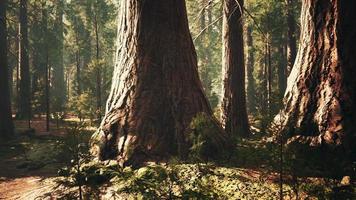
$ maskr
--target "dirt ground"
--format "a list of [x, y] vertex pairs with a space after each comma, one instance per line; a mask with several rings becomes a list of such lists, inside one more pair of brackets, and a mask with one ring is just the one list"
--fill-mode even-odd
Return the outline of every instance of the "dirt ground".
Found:
[[[51, 198], [38, 198], [38, 197], [50, 192], [51, 188], [55, 185], [53, 181], [53, 177], [56, 176], [57, 171], [56, 166], [51, 166], [39, 167], [39, 169], [28, 169], [24, 166], [19, 165], [19, 163], [25, 163], [21, 165], [26, 165], [26, 151], [27, 151], [21, 143], [26, 143], [22, 141], [13, 141], [15, 142], [5, 143], [0, 145], [0, 199], [13, 200], [49, 199]], [[31, 127], [36, 130], [33, 136], [63, 136], [66, 132], [62, 129], [57, 129], [55, 124], [51, 124], [51, 129], [54, 131], [46, 132], [45, 128], [45, 121], [38, 119], [31, 122]], [[23, 130], [27, 129], [28, 123], [25, 121], [16, 121], [15, 124], [17, 128], [16, 132], [22, 135]]]

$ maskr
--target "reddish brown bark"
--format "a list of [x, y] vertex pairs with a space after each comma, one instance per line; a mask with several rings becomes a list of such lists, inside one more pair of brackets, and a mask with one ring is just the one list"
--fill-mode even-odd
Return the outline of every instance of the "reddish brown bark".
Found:
[[92, 151], [102, 159], [118, 158], [119, 162], [126, 164], [139, 163], [144, 161], [165, 159], [173, 155], [185, 156], [190, 145], [187, 141], [187, 135], [191, 121], [198, 113], [203, 112], [211, 116], [212, 112], [204, 95], [197, 71], [197, 59], [190, 33], [189, 33], [185, 2], [181, 0], [142, 0], [122, 1], [118, 25], [119, 31], [117, 43], [119, 47], [117, 52], [116, 65], [112, 82], [112, 88], [107, 103], [106, 113], [99, 129], [93, 137], [93, 146]]
[[247, 116], [245, 86], [245, 68], [244, 57], [243, 34], [242, 14], [243, 8], [243, 0], [224, 0], [223, 35], [223, 62], [224, 98], [222, 104], [222, 119], [226, 132], [235, 135], [242, 136], [246, 136], [250, 135], [249, 125]]
[[356, 1], [332, 0], [328, 1], [320, 0], [304, 0], [302, 8], [301, 31], [301, 42], [295, 64], [289, 77], [287, 89], [284, 99], [285, 107], [281, 114], [281, 119], [276, 119], [277, 123], [281, 122], [285, 129], [289, 131], [290, 136], [300, 136], [292, 138], [298, 140], [305, 139], [313, 145], [327, 144], [327, 146], [342, 146], [351, 151], [355, 140], [356, 83], [356, 58], [353, 53], [353, 47], [356, 42], [356, 25], [354, 20], [356, 16], [354, 9], [356, 6]]

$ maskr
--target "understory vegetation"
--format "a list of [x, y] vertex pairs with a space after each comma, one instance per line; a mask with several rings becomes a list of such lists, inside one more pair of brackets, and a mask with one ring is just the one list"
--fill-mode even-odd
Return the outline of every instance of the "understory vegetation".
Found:
[[[122, 167], [115, 161], [96, 161], [88, 152], [88, 142], [92, 132], [88, 130], [82, 125], [70, 124], [66, 130], [66, 136], [30, 136], [19, 133], [21, 137], [0, 145], [0, 161], [6, 164], [0, 168], [6, 168], [6, 165], [15, 165], [16, 170], [26, 173], [33, 173], [40, 172], [52, 174], [53, 177], [43, 180], [51, 183], [53, 191], [42, 195], [43, 198], [54, 197], [61, 199], [75, 199], [81, 197], [85, 199], [118, 199], [122, 198], [127, 199], [278, 199], [280, 194], [280, 149], [278, 143], [270, 142], [268, 137], [260, 135], [238, 141], [228, 159], [212, 162], [200, 158], [201, 148], [192, 149], [192, 155], [197, 155], [184, 162], [176, 157], [165, 163], [148, 162], [145, 166], [135, 168], [129, 167]], [[290, 153], [283, 152], [284, 159], [283, 164], [282, 178], [284, 199], [339, 199], [354, 199], [355, 189], [353, 185], [343, 183], [344, 179], [339, 174], [325, 173], [329, 169], [343, 170], [330, 165], [326, 168], [320, 165], [321, 161], [315, 157], [305, 161], [297, 166], [296, 157]], [[207, 142], [200, 137], [200, 144]], [[14, 158], [13, 163], [8, 161]]]

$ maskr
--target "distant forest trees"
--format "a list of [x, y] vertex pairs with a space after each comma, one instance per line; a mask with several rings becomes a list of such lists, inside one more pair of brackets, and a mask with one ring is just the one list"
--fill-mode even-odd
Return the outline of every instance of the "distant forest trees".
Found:
[[[82, 119], [87, 118], [100, 120], [100, 116], [104, 109], [101, 102], [105, 101], [108, 92], [112, 70], [114, 49], [116, 7], [114, 2], [93, 0], [83, 2], [71, 1], [47, 1], [19, 0], [17, 1], [3, 1], [1, 7], [5, 12], [0, 13], [5, 15], [1, 22], [7, 25], [7, 34], [3, 35], [7, 45], [6, 53], [1, 54], [7, 57], [8, 63], [0, 67], [9, 66], [8, 78], [10, 86], [10, 95], [5, 95], [11, 99], [11, 108], [17, 119], [26, 120], [31, 128], [31, 119], [45, 115], [49, 120], [55, 118], [64, 118], [66, 114], [72, 113]], [[47, 122], [47, 130], [50, 127]]]

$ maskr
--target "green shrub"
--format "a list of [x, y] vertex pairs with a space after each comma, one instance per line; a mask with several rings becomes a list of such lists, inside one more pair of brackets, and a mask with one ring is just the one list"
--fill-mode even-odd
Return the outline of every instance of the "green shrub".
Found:
[[189, 140], [191, 144], [190, 153], [189, 157], [194, 160], [198, 160], [199, 161], [203, 160], [207, 161], [210, 159], [216, 160], [221, 159], [225, 159], [230, 151], [227, 138], [224, 134], [222, 129], [214, 119], [209, 116], [205, 113], [200, 113], [195, 117], [194, 117], [190, 125], [191, 132], [189, 135]]

